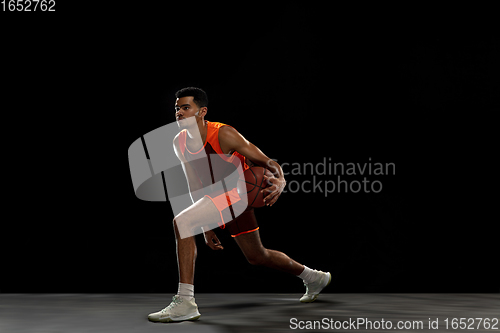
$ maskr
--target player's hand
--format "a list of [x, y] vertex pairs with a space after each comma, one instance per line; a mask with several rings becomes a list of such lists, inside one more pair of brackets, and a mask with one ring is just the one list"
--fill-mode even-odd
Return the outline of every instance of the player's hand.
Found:
[[222, 247], [221, 243], [213, 230], [207, 230], [209, 231], [204, 231], [204, 236], [206, 244], [213, 250], [221, 250], [223, 249], [223, 245]]
[[268, 195], [264, 197], [264, 203], [268, 206], [272, 206], [278, 199], [284, 189], [286, 182], [284, 178], [269, 177], [265, 175], [263, 175], [265, 180], [272, 186], [270, 186], [260, 191], [264, 194], [268, 194]]

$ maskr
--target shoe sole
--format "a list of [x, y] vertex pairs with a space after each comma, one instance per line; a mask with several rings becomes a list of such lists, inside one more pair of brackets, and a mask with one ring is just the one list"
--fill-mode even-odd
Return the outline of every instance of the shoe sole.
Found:
[[168, 323], [171, 322], [191, 321], [195, 321], [199, 319], [201, 316], [202, 315], [198, 313], [198, 314], [192, 317], [189, 317], [193, 315], [192, 314], [190, 315], [173, 318], [173, 319], [169, 317], [163, 318], [156, 320], [152, 320], [148, 318], [149, 321], [154, 322]]
[[[311, 303], [315, 301], [318, 298], [319, 294], [320, 293], [316, 294], [310, 299], [302, 300], [299, 301], [302, 303]], [[327, 284], [325, 285], [321, 291], [325, 288], [331, 283], [331, 280], [332, 276], [330, 272], [329, 274], [329, 280]]]

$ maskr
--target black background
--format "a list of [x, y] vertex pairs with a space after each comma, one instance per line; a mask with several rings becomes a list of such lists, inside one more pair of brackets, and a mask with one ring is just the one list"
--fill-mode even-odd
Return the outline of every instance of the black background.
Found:
[[[324, 157], [343, 163], [396, 163], [396, 175], [368, 178], [383, 181], [382, 193], [283, 194], [275, 206], [256, 210], [263, 245], [283, 252], [309, 267], [332, 272], [333, 281], [327, 292], [498, 292], [496, 236], [497, 214], [488, 211], [497, 206], [494, 115], [498, 112], [498, 34], [491, 8], [367, 5], [295, 5], [173, 6], [157, 7], [136, 3], [107, 8], [58, 2], [55, 13], [2, 13], [2, 113], [4, 117], [4, 216], [1, 229], [2, 249], [1, 292], [176, 292], [178, 282], [171, 209], [168, 203], [143, 202], [134, 196], [126, 150], [137, 138], [173, 120], [174, 91], [186, 86], [199, 86], [208, 93], [210, 104], [206, 119], [231, 124], [270, 157], [288, 163], [322, 162]], [[304, 292], [299, 279], [283, 273], [249, 265], [231, 237], [221, 229], [216, 231], [226, 249], [214, 253], [197, 235], [198, 255], [195, 280], [196, 292]], [[288, 182], [308, 178], [288, 175]]]

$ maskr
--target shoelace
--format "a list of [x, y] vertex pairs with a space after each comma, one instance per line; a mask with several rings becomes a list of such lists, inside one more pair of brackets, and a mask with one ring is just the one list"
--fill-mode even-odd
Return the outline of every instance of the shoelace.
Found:
[[167, 307], [160, 311], [163, 313], [164, 313], [168, 310], [171, 309], [177, 305], [181, 303], [182, 303], [182, 299], [176, 295], [174, 297], [173, 295], [172, 301]]

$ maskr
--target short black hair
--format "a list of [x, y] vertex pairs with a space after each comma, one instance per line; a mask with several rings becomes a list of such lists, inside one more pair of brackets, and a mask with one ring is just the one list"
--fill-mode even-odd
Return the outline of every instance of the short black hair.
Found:
[[206, 92], [199, 88], [195, 87], [187, 87], [181, 89], [176, 92], [175, 97], [178, 98], [189, 96], [193, 96], [193, 100], [197, 105], [199, 107], [207, 107], [208, 105], [208, 98]]

